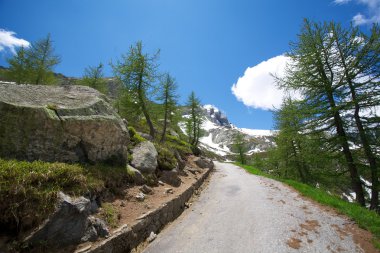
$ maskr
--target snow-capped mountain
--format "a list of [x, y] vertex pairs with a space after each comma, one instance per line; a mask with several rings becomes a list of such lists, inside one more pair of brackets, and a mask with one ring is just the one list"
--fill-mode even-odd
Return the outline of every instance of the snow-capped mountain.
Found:
[[[247, 145], [247, 154], [250, 155], [254, 153], [264, 152], [269, 148], [274, 146], [274, 135], [277, 131], [265, 130], [259, 130], [242, 128], [238, 128], [231, 124], [225, 114], [215, 106], [211, 105], [203, 105], [203, 121], [202, 125], [203, 135], [200, 140], [201, 146], [221, 156], [234, 155], [233, 146], [235, 137], [238, 133], [242, 134]], [[184, 132], [184, 124], [180, 127]]]

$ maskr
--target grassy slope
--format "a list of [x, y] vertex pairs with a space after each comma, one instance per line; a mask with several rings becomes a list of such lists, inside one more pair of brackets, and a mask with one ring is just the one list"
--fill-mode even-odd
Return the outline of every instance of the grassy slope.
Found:
[[236, 165], [243, 168], [247, 171], [253, 174], [270, 178], [280, 181], [292, 187], [298, 191], [303, 195], [312, 199], [324, 205], [332, 207], [341, 213], [353, 219], [360, 227], [369, 231], [374, 235], [373, 244], [380, 250], [380, 216], [374, 212], [360, 206], [354, 203], [350, 203], [345, 201], [341, 199], [337, 196], [330, 195], [324, 191], [320, 189], [315, 188], [309, 185], [298, 182], [297, 181], [279, 178], [264, 173], [258, 169], [251, 166], [244, 165], [235, 163]]

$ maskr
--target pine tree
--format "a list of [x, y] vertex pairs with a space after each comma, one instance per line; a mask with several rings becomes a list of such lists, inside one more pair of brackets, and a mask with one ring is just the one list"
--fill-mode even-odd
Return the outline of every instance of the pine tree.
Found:
[[88, 86], [97, 90], [100, 92], [105, 94], [107, 91], [106, 83], [103, 77], [104, 77], [103, 72], [103, 64], [99, 62], [99, 65], [95, 66], [90, 66], [86, 68], [85, 67], [84, 74], [80, 83], [82, 85]]
[[165, 141], [166, 133], [168, 126], [171, 122], [172, 116], [174, 114], [177, 107], [177, 100], [178, 96], [177, 91], [177, 85], [174, 78], [169, 75], [171, 74], [165, 74], [162, 80], [161, 79], [161, 84], [159, 92], [160, 93], [157, 99], [163, 103], [164, 116], [163, 129], [160, 141], [163, 142]]
[[201, 110], [201, 106], [200, 101], [196, 96], [194, 92], [192, 92], [189, 96], [188, 98], [187, 105], [190, 109], [190, 116], [188, 119], [186, 124], [187, 134], [189, 138], [189, 143], [195, 148], [197, 148], [201, 134], [201, 127], [202, 121]]
[[337, 63], [339, 70], [343, 73], [342, 80], [339, 84], [341, 92], [344, 96], [346, 101], [345, 108], [347, 110], [353, 111], [355, 126], [360, 139], [360, 144], [363, 148], [365, 156], [370, 168], [372, 181], [372, 193], [370, 207], [372, 209], [377, 209], [379, 204], [379, 190], [378, 167], [374, 150], [371, 147], [370, 134], [371, 130], [365, 124], [367, 120], [362, 113], [380, 105], [380, 95], [379, 80], [380, 74], [379, 70], [380, 62], [380, 31], [378, 25], [374, 25], [369, 36], [359, 31], [357, 27], [352, 26], [348, 29], [344, 29], [338, 24], [331, 22], [329, 26], [332, 36], [337, 56]]
[[344, 101], [344, 97], [339, 88], [342, 75], [336, 69], [337, 56], [334, 44], [334, 40], [328, 25], [322, 25], [310, 22], [305, 20], [298, 42], [292, 44], [292, 50], [288, 55], [293, 60], [286, 72], [286, 78], [282, 81], [282, 86], [289, 89], [293, 89], [301, 91], [304, 97], [304, 100], [310, 110], [309, 110], [307, 131], [311, 132], [320, 131], [329, 131], [331, 138], [328, 140], [336, 150], [342, 150], [346, 161], [347, 167], [350, 173], [352, 187], [356, 194], [357, 202], [361, 205], [365, 205], [364, 193], [357, 165], [354, 160], [354, 156], [349, 144], [349, 138], [343, 116], [342, 117], [344, 107], [340, 102]]
[[238, 161], [242, 164], [246, 164], [246, 154], [245, 156], [246, 150], [246, 142], [242, 133], [239, 132], [235, 134], [233, 142], [233, 146], [238, 155]]
[[32, 43], [30, 47], [26, 48], [22, 48], [17, 51], [16, 55], [12, 58], [8, 59], [8, 62], [10, 66], [9, 71], [9, 78], [19, 83], [40, 84], [51, 84], [55, 82], [55, 78], [54, 76], [53, 69], [56, 65], [60, 63], [60, 57], [54, 54], [54, 50], [50, 34], [48, 34], [47, 37], [34, 43]]
[[148, 107], [149, 103], [148, 97], [154, 85], [154, 83], [157, 77], [157, 62], [159, 54], [159, 51], [152, 55], [143, 52], [143, 46], [141, 41], [138, 41], [135, 46], [131, 46], [129, 52], [121, 57], [116, 64], [111, 64], [115, 74], [124, 85], [130, 94], [138, 104], [146, 120], [150, 131], [150, 134], [154, 139], [156, 131], [153, 124]]

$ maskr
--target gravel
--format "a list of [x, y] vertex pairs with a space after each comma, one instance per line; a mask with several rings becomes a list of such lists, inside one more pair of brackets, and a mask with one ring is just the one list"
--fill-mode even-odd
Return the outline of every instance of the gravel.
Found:
[[216, 163], [216, 170], [207, 189], [203, 191], [198, 201], [179, 218], [158, 235], [156, 240], [145, 249], [144, 253], [193, 253], [206, 252], [210, 253], [251, 252], [309, 252], [364, 252], [360, 247], [354, 243], [352, 236], [344, 230], [345, 225], [353, 223], [346, 218], [326, 210], [318, 205], [301, 197], [298, 193], [279, 182], [269, 179], [249, 174], [243, 170], [231, 164]]

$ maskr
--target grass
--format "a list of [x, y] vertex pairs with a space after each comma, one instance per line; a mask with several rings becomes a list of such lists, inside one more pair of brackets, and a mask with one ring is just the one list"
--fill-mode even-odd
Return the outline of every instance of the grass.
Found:
[[131, 177], [128, 173], [127, 168], [119, 167], [113, 167], [102, 165], [86, 165], [57, 163], [53, 163], [38, 161], [31, 162], [0, 159], [0, 222], [1, 232], [17, 235], [19, 233], [34, 227], [44, 220], [53, 211], [58, 192], [61, 191], [73, 196], [85, 195], [100, 195], [101, 193], [108, 192], [112, 194], [117, 194], [131, 181]]
[[111, 203], [103, 203], [102, 206], [100, 213], [100, 215], [110, 227], [114, 228], [117, 227], [118, 221], [118, 214], [117, 210], [113, 207]]
[[270, 178], [280, 181], [292, 187], [298, 191], [303, 195], [316, 201], [322, 204], [333, 208], [339, 212], [349, 217], [355, 221], [360, 227], [369, 231], [374, 235], [373, 243], [376, 248], [380, 249], [380, 216], [375, 212], [362, 207], [357, 204], [347, 202], [341, 199], [337, 196], [331, 195], [324, 191], [315, 187], [292, 180], [280, 178], [265, 173], [258, 169], [251, 166], [236, 163], [236, 165], [243, 168], [250, 173], [253, 174]]

